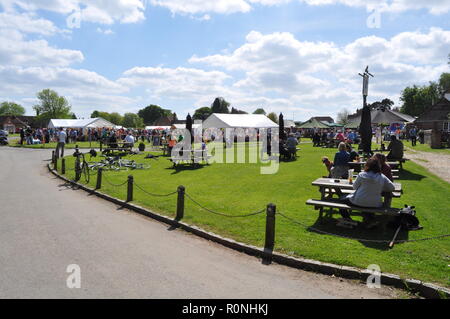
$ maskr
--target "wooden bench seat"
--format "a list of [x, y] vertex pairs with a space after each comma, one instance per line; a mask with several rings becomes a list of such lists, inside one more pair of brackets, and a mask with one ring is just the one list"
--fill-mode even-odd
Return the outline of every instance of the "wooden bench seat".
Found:
[[[343, 189], [339, 190], [344, 194], [351, 194], [355, 191], [353, 190]], [[399, 198], [401, 197], [401, 193], [399, 192], [392, 192], [392, 197], [395, 198]], [[333, 189], [328, 189], [327, 193], [334, 193], [337, 192]]]
[[347, 210], [351, 212], [353, 211], [357, 211], [365, 213], [373, 213], [394, 216], [398, 215], [400, 210], [395, 208], [387, 208], [383, 207], [379, 208], [366, 208], [355, 206], [350, 206], [346, 204], [328, 201], [316, 200], [310, 199], [305, 203], [308, 205], [314, 206], [316, 210], [327, 208], [337, 209], [338, 210], [343, 209]]

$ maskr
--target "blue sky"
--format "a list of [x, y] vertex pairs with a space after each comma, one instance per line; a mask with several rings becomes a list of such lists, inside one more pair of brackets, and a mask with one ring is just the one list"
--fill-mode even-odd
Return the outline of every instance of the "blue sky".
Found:
[[[32, 107], [36, 102], [36, 92], [49, 87], [68, 98], [76, 115], [88, 118], [93, 110], [133, 112], [152, 103], [174, 110], [181, 117], [201, 106], [210, 105], [216, 96], [222, 96], [235, 107], [251, 112], [260, 106], [267, 111], [283, 112], [288, 119], [304, 120], [317, 115], [334, 115], [345, 108], [352, 111], [361, 105], [359, 72], [368, 64], [375, 76], [371, 84], [369, 101], [389, 97], [399, 106], [399, 92], [408, 85], [425, 83], [437, 79], [440, 73], [449, 71], [447, 56], [450, 52], [450, 0], [411, 1], [401, 0], [378, 1], [370, 0], [217, 0], [213, 2], [193, 0], [108, 0], [0, 0], [0, 79], [4, 84], [0, 90], [0, 100], [16, 101], [26, 107], [28, 114], [33, 114]], [[379, 3], [380, 21], [379, 29], [369, 26], [373, 3]], [[77, 12], [81, 18], [78, 29], [67, 23], [67, 18]]]

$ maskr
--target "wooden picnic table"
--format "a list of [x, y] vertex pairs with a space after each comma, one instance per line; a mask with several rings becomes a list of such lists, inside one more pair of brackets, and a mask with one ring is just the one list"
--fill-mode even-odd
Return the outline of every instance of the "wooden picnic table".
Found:
[[171, 157], [168, 159], [172, 161], [174, 167], [179, 164], [182, 163], [186, 163], [192, 165], [199, 165], [201, 161], [206, 161], [207, 164], [209, 164], [208, 161], [209, 158], [213, 156], [207, 155], [207, 151], [205, 151], [201, 149], [192, 149], [190, 150], [182, 150], [179, 152], [189, 152], [189, 159], [180, 158], [178, 159], [174, 159]]
[[[319, 178], [312, 182], [312, 186], [318, 186], [321, 194], [321, 200], [331, 199], [333, 195], [342, 196], [354, 192], [353, 186], [348, 179], [321, 178], [320, 178]], [[393, 192], [385, 192], [381, 194], [384, 199], [384, 206], [390, 208], [393, 196], [400, 197], [403, 192], [401, 183], [394, 183], [395, 189]]]

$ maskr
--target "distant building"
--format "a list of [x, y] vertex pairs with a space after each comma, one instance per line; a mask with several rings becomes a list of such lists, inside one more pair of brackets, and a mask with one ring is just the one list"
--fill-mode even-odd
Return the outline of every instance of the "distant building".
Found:
[[330, 123], [334, 123], [334, 119], [332, 117], [326, 116], [322, 116], [324, 117], [314, 117], [309, 120], [312, 120], [314, 119], [320, 122]]
[[445, 132], [450, 132], [450, 89], [445, 94], [443, 98], [437, 103], [427, 108], [424, 113], [417, 118], [415, 122], [418, 127], [425, 130], [432, 129]]
[[178, 120], [176, 116], [172, 115], [168, 115], [170, 116], [164, 116], [155, 121], [152, 125], [153, 126], [171, 126], [174, 124], [185, 124], [186, 122], [186, 120]]
[[5, 130], [9, 132], [10, 133], [15, 133], [19, 132], [21, 128], [25, 128], [29, 126], [32, 128], [37, 128], [39, 125], [38, 121], [37, 121], [35, 116], [21, 116], [8, 115], [4, 116], [0, 116], [0, 128]]

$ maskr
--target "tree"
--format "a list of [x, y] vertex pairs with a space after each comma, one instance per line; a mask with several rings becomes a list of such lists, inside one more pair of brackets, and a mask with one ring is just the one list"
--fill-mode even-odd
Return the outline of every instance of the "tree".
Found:
[[349, 110], [345, 109], [341, 110], [343, 111], [337, 113], [337, 123], [343, 125], [347, 125], [349, 122], [348, 117], [350, 114]]
[[109, 118], [108, 120], [112, 123], [116, 125], [121, 125], [123, 120], [123, 116], [116, 112], [114, 112], [109, 114]]
[[0, 104], [0, 116], [5, 115], [11, 115], [20, 116], [25, 114], [25, 109], [20, 105], [16, 103], [12, 102], [4, 102]]
[[205, 120], [211, 115], [212, 111], [210, 107], [202, 107], [200, 108], [195, 110], [193, 117], [194, 120]]
[[450, 89], [450, 73], [442, 73], [439, 80], [439, 90], [441, 95], [443, 95], [446, 91]]
[[229, 113], [229, 109], [227, 108], [231, 105], [225, 99], [221, 97], [217, 97], [211, 106], [212, 113]]
[[440, 95], [439, 92], [439, 85], [435, 82], [430, 82], [429, 86], [422, 86], [420, 87], [415, 85], [412, 87], [407, 87], [402, 91], [400, 99], [403, 103], [401, 108], [401, 112], [408, 114], [412, 116], [418, 116], [424, 112], [427, 107], [433, 104], [438, 101]]
[[143, 128], [144, 126], [144, 122], [142, 118], [136, 114], [134, 113], [125, 113], [123, 117], [122, 126], [126, 127], [127, 128]]
[[268, 114], [267, 117], [273, 121], [273, 122], [278, 123], [278, 117], [276, 113], [272, 112]]
[[237, 108], [232, 107], [231, 112], [231, 114], [249, 114], [246, 112], [241, 110], [235, 109]]
[[143, 109], [139, 110], [138, 114], [143, 120], [146, 125], [151, 125], [156, 121], [162, 117], [171, 115], [171, 111], [170, 110], [161, 108], [160, 106], [151, 104]]
[[62, 119], [69, 119], [72, 117], [70, 104], [64, 96], [59, 96], [58, 93], [50, 89], [45, 89], [37, 94], [37, 98], [40, 100], [40, 104], [38, 104], [33, 107], [39, 120]]
[[253, 113], [254, 114], [261, 114], [266, 115], [266, 113], [264, 109], [260, 108], [256, 109]]

